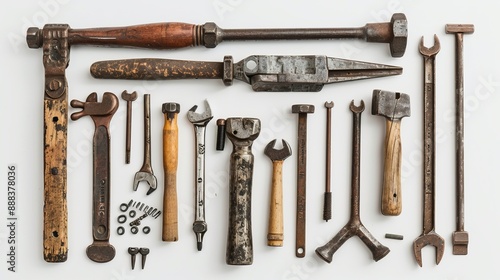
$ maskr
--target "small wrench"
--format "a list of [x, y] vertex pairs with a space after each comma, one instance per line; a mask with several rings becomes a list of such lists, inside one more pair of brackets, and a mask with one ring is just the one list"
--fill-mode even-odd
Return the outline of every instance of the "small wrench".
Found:
[[434, 34], [434, 46], [430, 48], [424, 47], [423, 36], [420, 42], [419, 49], [424, 58], [424, 190], [423, 233], [414, 241], [413, 248], [416, 260], [420, 267], [422, 267], [422, 262], [421, 249], [427, 245], [433, 245], [436, 249], [436, 264], [439, 264], [444, 254], [444, 239], [435, 232], [435, 57], [440, 49], [440, 43], [438, 37]]
[[110, 211], [110, 136], [109, 125], [112, 117], [118, 108], [119, 104], [118, 98], [112, 93], [108, 92], [104, 93], [102, 102], [97, 102], [97, 95], [94, 91], [87, 98], [85, 103], [77, 100], [72, 100], [70, 104], [73, 108], [82, 108], [83, 110], [72, 114], [71, 119], [75, 121], [84, 116], [90, 116], [94, 122], [95, 126], [95, 131], [93, 141], [93, 215], [92, 223], [93, 243], [87, 247], [86, 253], [90, 260], [101, 263], [111, 261], [115, 255], [115, 249], [109, 242], [110, 233], [109, 231], [110, 225], [109, 221]]
[[194, 105], [187, 113], [187, 118], [194, 125], [195, 138], [196, 164], [195, 168], [196, 172], [195, 189], [195, 220], [193, 224], [193, 230], [196, 236], [197, 242], [197, 247], [198, 251], [202, 251], [202, 245], [203, 237], [207, 230], [207, 224], [205, 220], [205, 152], [206, 148], [205, 141], [206, 127], [207, 125], [213, 117], [208, 101], [205, 100], [205, 104], [206, 110], [202, 113], [195, 113], [198, 106]]
[[144, 94], [144, 160], [143, 165], [139, 171], [135, 175], [133, 185], [133, 189], [135, 192], [138, 188], [139, 182], [145, 181], [149, 184], [150, 188], [147, 193], [147, 196], [157, 189], [157, 179], [154, 174], [152, 169], [151, 162], [151, 134], [150, 101], [150, 94]]

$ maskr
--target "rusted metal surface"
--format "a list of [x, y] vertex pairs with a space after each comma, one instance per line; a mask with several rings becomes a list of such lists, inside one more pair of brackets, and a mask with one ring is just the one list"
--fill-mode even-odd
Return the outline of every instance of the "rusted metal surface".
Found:
[[127, 101], [127, 109], [126, 130], [126, 144], [125, 155], [126, 155], [125, 159], [126, 165], [130, 163], [131, 141], [131, 134], [132, 112], [132, 102], [136, 100], [137, 98], [137, 94], [135, 91], [131, 93], [129, 93], [125, 90], [126, 91], [123, 91], [121, 96], [123, 100]]
[[334, 105], [334, 102], [325, 102], [324, 106], [325, 106], [327, 112], [326, 117], [327, 122], [326, 123], [326, 159], [325, 182], [324, 204], [323, 211], [323, 219], [326, 221], [330, 220], [332, 216], [332, 203], [331, 180], [331, 119], [332, 119], [331, 115], [331, 111]]
[[365, 107], [362, 99], [359, 106], [355, 106], [353, 100], [350, 105], [350, 109], [353, 113], [353, 137], [352, 160], [351, 205], [351, 215], [347, 224], [327, 243], [323, 246], [317, 248], [316, 251], [317, 255], [325, 261], [331, 263], [334, 253], [349, 239], [353, 236], [358, 236], [369, 249], [372, 253], [374, 261], [378, 261], [384, 257], [390, 252], [389, 248], [384, 246], [376, 240], [374, 236], [365, 228], [360, 219], [360, 167], [361, 145], [361, 115]]
[[322, 56], [318, 55], [302, 56], [252, 55], [234, 64], [230, 56], [226, 56], [223, 62], [211, 62], [144, 58], [146, 59], [133, 59], [102, 61], [96, 62], [91, 66], [90, 71], [93, 77], [103, 79], [157, 80], [188, 79], [212, 79], [219, 78], [223, 80], [225, 85], [232, 85], [233, 78], [251, 84], [253, 91], [302, 92], [316, 92], [321, 90], [325, 84], [396, 75], [400, 75], [402, 71], [401, 67]]
[[311, 114], [314, 113], [315, 109], [314, 105], [304, 104], [297, 104], [292, 106], [292, 113], [298, 114], [298, 136], [297, 167], [297, 191], [296, 224], [296, 244], [295, 253], [296, 257], [302, 258], [305, 257], [306, 251], [306, 191], [307, 151], [307, 114]]
[[468, 232], [464, 230], [464, 82], [463, 59], [463, 34], [472, 34], [474, 31], [474, 25], [470, 24], [447, 24], [445, 28], [446, 33], [455, 35], [456, 46], [455, 47], [456, 51], [455, 74], [456, 78], [455, 89], [456, 95], [455, 99], [456, 107], [456, 194], [457, 198], [456, 205], [456, 231], [452, 234], [453, 254], [456, 255], [467, 255], [469, 239]]
[[150, 188], [147, 192], [147, 196], [153, 192], [157, 189], [157, 179], [152, 169], [151, 158], [151, 123], [150, 94], [144, 94], [144, 159], [143, 164], [140, 170], [135, 174], [133, 184], [133, 190], [136, 191], [140, 182], [144, 181], [148, 184]]
[[435, 232], [435, 149], [436, 145], [435, 134], [435, 80], [436, 76], [435, 65], [435, 57], [440, 49], [440, 43], [438, 37], [434, 34], [434, 45], [430, 48], [424, 47], [423, 36], [419, 45], [419, 50], [424, 59], [424, 188], [423, 221], [423, 233], [413, 242], [413, 250], [417, 263], [422, 267], [422, 260], [421, 251], [423, 247], [430, 245], [436, 247], [436, 264], [439, 264], [444, 254], [444, 239]]
[[206, 142], [205, 144], [206, 128], [207, 125], [213, 117], [209, 103], [205, 99], [205, 104], [206, 110], [201, 113], [196, 113], [197, 105], [193, 106], [187, 113], [188, 120], [193, 124], [195, 136], [195, 181], [195, 219], [193, 225], [193, 230], [196, 236], [198, 252], [202, 250], [202, 243], [204, 235], [207, 230], [207, 224], [205, 218], [205, 158]]
[[261, 128], [261, 123], [259, 119], [253, 118], [228, 118], [226, 121], [226, 134], [233, 145], [233, 150], [230, 156], [229, 191], [229, 214], [228, 231], [226, 253], [226, 263], [230, 265], [251, 265], [253, 262], [253, 245], [251, 221], [251, 200], [254, 162], [254, 156], [251, 150], [253, 142], [259, 135]]
[[71, 114], [71, 120], [77, 120], [84, 116], [90, 116], [94, 122], [95, 126], [95, 131], [93, 141], [93, 216], [92, 223], [93, 243], [86, 248], [87, 256], [92, 260], [99, 263], [111, 261], [115, 255], [115, 248], [109, 243], [110, 231], [110, 224], [109, 220], [110, 214], [110, 132], [109, 128], [110, 122], [119, 105], [119, 100], [113, 93], [107, 92], [103, 95], [102, 102], [97, 102], [97, 93], [92, 93], [87, 98], [85, 103], [77, 100], [72, 100], [70, 104], [75, 108], [82, 108], [82, 111]]

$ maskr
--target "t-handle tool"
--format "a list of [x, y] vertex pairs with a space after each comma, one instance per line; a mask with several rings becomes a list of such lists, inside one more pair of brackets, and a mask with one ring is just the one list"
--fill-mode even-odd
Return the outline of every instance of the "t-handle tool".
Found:
[[271, 159], [273, 166], [273, 170], [271, 190], [270, 207], [268, 230], [267, 239], [268, 240], [267, 245], [270, 246], [282, 247], [284, 238], [283, 213], [283, 200], [282, 169], [284, 160], [289, 157], [292, 153], [290, 146], [286, 141], [282, 139], [282, 148], [278, 150], [274, 148], [276, 143], [276, 139], [270, 142], [265, 148], [264, 153]]
[[438, 37], [434, 34], [434, 45], [430, 48], [425, 47], [423, 37], [421, 39], [419, 46], [419, 50], [424, 59], [424, 152], [424, 188], [423, 221], [423, 233], [413, 242], [413, 249], [417, 263], [422, 267], [422, 259], [421, 252], [422, 248], [428, 245], [433, 245], [436, 249], [436, 264], [439, 264], [443, 256], [445, 244], [444, 239], [435, 232], [435, 139], [435, 57], [440, 49], [440, 43]]
[[327, 223], [332, 217], [332, 203], [331, 180], [331, 118], [332, 120], [331, 113], [332, 109], [334, 106], [334, 102], [330, 101], [330, 102], [326, 101], [324, 105], [327, 111], [326, 120], [327, 120], [326, 125], [326, 159], [325, 168], [326, 166], [325, 175], [325, 186], [323, 214], [323, 218]]
[[233, 150], [230, 156], [229, 191], [229, 213], [228, 232], [226, 252], [226, 263], [230, 265], [249, 265], [253, 263], [253, 249], [251, 219], [251, 199], [253, 175], [254, 159], [251, 149], [253, 142], [260, 134], [261, 126], [260, 120], [255, 118], [228, 118], [226, 121], [226, 134], [233, 145]]
[[408, 94], [397, 92], [393, 92], [381, 90], [374, 90], [372, 100], [372, 114], [382, 116], [386, 118], [385, 148], [384, 166], [382, 188], [381, 211], [383, 215], [387, 215], [396, 216], [400, 214], [402, 210], [401, 171], [402, 153], [401, 137], [400, 132], [401, 121], [403, 117], [408, 117], [411, 115], [410, 106], [410, 98]]
[[97, 102], [97, 95], [94, 91], [87, 98], [85, 103], [77, 100], [72, 100], [70, 105], [75, 108], [82, 108], [82, 111], [71, 114], [71, 120], [77, 120], [84, 116], [90, 116], [94, 122], [95, 126], [95, 131], [93, 141], [93, 214], [92, 223], [93, 243], [87, 247], [86, 253], [89, 258], [94, 261], [99, 263], [111, 261], [115, 255], [115, 248], [109, 243], [110, 231], [110, 224], [109, 222], [110, 212], [110, 132], [109, 127], [111, 119], [118, 108], [119, 104], [118, 98], [112, 93], [108, 92], [104, 93], [102, 102]]
[[390, 251], [389, 249], [377, 241], [373, 235], [369, 232], [360, 220], [360, 168], [361, 146], [361, 115], [365, 108], [363, 100], [362, 99], [359, 106], [354, 105], [354, 100], [350, 104], [350, 109], [353, 114], [353, 136], [352, 159], [351, 190], [351, 212], [349, 221], [330, 241], [323, 246], [317, 248], [315, 251], [318, 256], [326, 262], [331, 263], [334, 253], [349, 239], [354, 236], [358, 236], [371, 252], [374, 260], [378, 261], [387, 255]]
[[162, 111], [164, 115], [163, 138], [163, 156], [164, 178], [163, 222], [162, 235], [162, 241], [178, 241], [178, 214], [177, 191], [177, 178], [178, 156], [178, 125], [177, 120], [180, 109], [180, 105], [177, 103], [170, 102], [162, 104]]
[[469, 239], [468, 232], [464, 230], [464, 102], [464, 82], [463, 59], [463, 34], [472, 34], [474, 31], [474, 25], [470, 24], [447, 24], [445, 28], [447, 34], [455, 34], [456, 44], [456, 63], [455, 67], [456, 71], [456, 82], [455, 86], [456, 98], [455, 100], [456, 104], [456, 194], [457, 198], [456, 231], [452, 234], [453, 252], [454, 255], [467, 255]]
[[[70, 44], [79, 44], [113, 46], [126, 46], [159, 49], [173, 49], [203, 45], [208, 48], [213, 48], [223, 41], [256, 40], [294, 40], [317, 39], [362, 39], [368, 42], [388, 43], [392, 57], [399, 57], [403, 56], [407, 45], [408, 25], [406, 16], [401, 13], [394, 13], [391, 18], [391, 22], [369, 23], [362, 27], [352, 28], [302, 28], [248, 29], [222, 29], [212, 22], [208, 22], [202, 25], [175, 22], [165, 23], [156, 23], [124, 27], [107, 27], [83, 29], [69, 29], [68, 35]], [[42, 30], [33, 27], [29, 40], [34, 44], [38, 42]]]
[[316, 92], [321, 90], [325, 84], [396, 75], [401, 75], [402, 67], [329, 57], [320, 55], [298, 56], [266, 55], [252, 55], [234, 64], [232, 56], [225, 56], [223, 62], [190, 61], [163, 59], [129, 59], [94, 62], [89, 70], [94, 78], [109, 79], [156, 80], [191, 79], [222, 79], [226, 86], [232, 85], [234, 79], [242, 81], [251, 85], [254, 91], [294, 92]]
[[205, 100], [205, 104], [206, 110], [202, 113], [196, 113], [197, 105], [194, 105], [187, 113], [188, 120], [193, 124], [195, 136], [195, 148], [196, 158], [195, 173], [196, 171], [195, 180], [195, 220], [193, 224], [193, 230], [196, 236], [198, 252], [202, 250], [202, 245], [203, 237], [207, 230], [207, 224], [205, 220], [205, 154], [206, 146], [205, 142], [206, 128], [207, 125], [213, 117], [208, 101]]
[[143, 164], [141, 168], [135, 175], [133, 185], [133, 190], [137, 191], [139, 183], [143, 181], [147, 182], [150, 188], [147, 193], [147, 196], [157, 189], [157, 179], [153, 172], [151, 162], [151, 121], [150, 98], [150, 94], [144, 94], [144, 159]]
[[121, 95], [122, 99], [126, 101], [127, 102], [126, 133], [126, 157], [125, 161], [127, 165], [128, 164], [130, 163], [131, 141], [131, 134], [132, 112], [132, 102], [136, 100], [137, 98], [137, 94], [135, 91], [129, 94], [127, 90], [123, 91]]

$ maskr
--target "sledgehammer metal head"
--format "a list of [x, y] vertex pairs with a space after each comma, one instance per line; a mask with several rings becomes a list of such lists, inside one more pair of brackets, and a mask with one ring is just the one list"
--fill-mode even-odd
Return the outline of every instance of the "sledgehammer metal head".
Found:
[[373, 90], [372, 109], [372, 115], [378, 115], [383, 116], [392, 121], [401, 119], [404, 117], [408, 117], [411, 115], [410, 104], [410, 98], [408, 94], [397, 92], [393, 92], [381, 90]]

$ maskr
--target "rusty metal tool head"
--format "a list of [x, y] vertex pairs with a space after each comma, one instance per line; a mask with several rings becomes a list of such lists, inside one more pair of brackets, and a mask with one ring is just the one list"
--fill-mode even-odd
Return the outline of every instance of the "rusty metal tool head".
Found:
[[446, 34], [455, 34], [456, 54], [455, 70], [456, 74], [455, 91], [456, 95], [455, 99], [456, 109], [456, 188], [456, 202], [457, 206], [456, 223], [456, 231], [452, 233], [453, 255], [468, 255], [469, 234], [464, 228], [464, 141], [464, 81], [463, 58], [463, 35], [474, 33], [474, 24], [446, 24], [445, 28]]
[[92, 223], [93, 243], [87, 247], [86, 253], [89, 259], [99, 263], [112, 261], [116, 253], [115, 248], [109, 243], [110, 231], [110, 224], [109, 220], [110, 212], [110, 140], [109, 125], [112, 117], [118, 108], [119, 102], [118, 98], [113, 93], [107, 92], [103, 95], [102, 102], [97, 102], [97, 95], [94, 91], [87, 98], [85, 103], [77, 100], [72, 100], [70, 104], [75, 108], [82, 108], [82, 111], [73, 113], [70, 119], [77, 120], [84, 116], [90, 116], [94, 122], [95, 126], [95, 131], [93, 141], [93, 214]]
[[385, 215], [390, 215], [394, 216], [399, 215], [402, 211], [401, 173], [402, 153], [401, 137], [400, 133], [401, 119], [404, 117], [409, 117], [411, 113], [410, 106], [410, 96], [404, 93], [379, 90], [374, 90], [372, 100], [372, 114], [382, 116], [386, 118], [385, 152], [384, 161], [384, 166], [382, 186], [381, 213]]
[[283, 246], [284, 235], [283, 214], [283, 183], [282, 169], [284, 160], [289, 157], [292, 153], [290, 146], [283, 138], [282, 141], [282, 149], [275, 149], [276, 139], [274, 139], [266, 146], [264, 152], [271, 160], [273, 164], [273, 170], [271, 190], [270, 208], [267, 241], [267, 246], [275, 246], [279, 247]]
[[434, 44], [433, 46], [429, 48], [424, 46], [424, 37], [422, 36], [420, 41], [419, 44], [419, 48], [418, 46], [419, 51], [424, 57], [428, 57], [435, 56], [440, 50], [440, 42], [437, 36], [438, 35], [434, 35]]
[[133, 184], [133, 190], [136, 191], [140, 182], [145, 181], [150, 187], [147, 193], [147, 196], [157, 189], [157, 179], [153, 172], [151, 164], [151, 121], [150, 98], [150, 94], [144, 94], [144, 161], [142, 166], [140, 170], [135, 174]]
[[268, 55], [252, 55], [234, 64], [232, 56], [225, 56], [223, 62], [190, 61], [163, 59], [130, 59], [94, 62], [89, 70], [93, 77], [103, 79], [157, 80], [186, 79], [222, 79], [225, 85], [232, 85], [233, 79], [241, 80], [251, 85], [254, 91], [288, 92], [316, 92], [321, 90], [325, 84], [396, 75], [402, 74], [402, 67], [336, 58], [318, 55], [298, 56]]
[[206, 108], [204, 112], [200, 113], [196, 113], [196, 111], [198, 107], [199, 106], [195, 105], [187, 112], [187, 117], [189, 121], [195, 125], [198, 125], [205, 126], [213, 117], [210, 106], [207, 100], [204, 101]]
[[229, 216], [226, 255], [226, 263], [230, 265], [249, 265], [253, 263], [253, 243], [251, 221], [251, 200], [253, 176], [254, 156], [251, 149], [254, 140], [259, 136], [261, 129], [261, 123], [259, 119], [255, 118], [228, 118], [226, 121], [226, 134], [233, 145], [233, 149], [230, 158], [229, 187]]
[[351, 211], [350, 218], [347, 224], [328, 242], [324, 246], [318, 247], [315, 251], [318, 256], [326, 262], [331, 263], [334, 253], [349, 239], [353, 236], [358, 236], [364, 244], [368, 247], [372, 254], [374, 260], [378, 261], [387, 255], [390, 251], [389, 249], [377, 241], [373, 235], [365, 228], [360, 219], [360, 168], [361, 146], [361, 115], [365, 108], [363, 100], [362, 99], [360, 105], [356, 106], [353, 100], [350, 104], [350, 109], [353, 114], [353, 132], [352, 163], [351, 186]]

